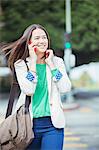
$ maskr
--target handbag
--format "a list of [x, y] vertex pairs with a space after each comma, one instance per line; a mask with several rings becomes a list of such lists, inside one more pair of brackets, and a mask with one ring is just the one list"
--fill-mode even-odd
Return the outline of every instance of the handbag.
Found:
[[[26, 147], [30, 144], [34, 137], [34, 134], [32, 128], [32, 123], [29, 110], [29, 106], [31, 99], [31, 97], [30, 96], [26, 96], [25, 104], [20, 107], [14, 114], [10, 114], [12, 113], [12, 109], [14, 101], [16, 90], [18, 86], [19, 85], [15, 82], [13, 82], [10, 92], [9, 102], [8, 105], [5, 119], [0, 125], [0, 150], [25, 150]], [[16, 76], [15, 79], [16, 81]]]

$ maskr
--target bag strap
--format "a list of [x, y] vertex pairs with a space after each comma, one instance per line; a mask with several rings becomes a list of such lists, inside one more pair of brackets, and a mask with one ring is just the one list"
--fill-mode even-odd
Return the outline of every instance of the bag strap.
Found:
[[[15, 70], [13, 71], [13, 81], [11, 86], [11, 89], [10, 89], [10, 96], [9, 96], [9, 101], [8, 101], [7, 111], [6, 111], [6, 115], [5, 118], [7, 118], [8, 116], [11, 115], [12, 112], [12, 109], [13, 109], [13, 104], [14, 104], [14, 101], [16, 94], [19, 88], [19, 85], [17, 81], [16, 73]], [[31, 96], [28, 96], [26, 94], [25, 107], [29, 108], [29, 106], [31, 101]], [[26, 63], [26, 66], [27, 66], [27, 71], [29, 68], [28, 68], [27, 63]], [[25, 61], [26, 62], [26, 61]]]
[[14, 101], [18, 87], [19, 86], [16, 79], [16, 75], [15, 71], [12, 71], [13, 75], [13, 81], [11, 86], [9, 99], [7, 109], [5, 118], [6, 118], [10, 115], [11, 115], [13, 107]]

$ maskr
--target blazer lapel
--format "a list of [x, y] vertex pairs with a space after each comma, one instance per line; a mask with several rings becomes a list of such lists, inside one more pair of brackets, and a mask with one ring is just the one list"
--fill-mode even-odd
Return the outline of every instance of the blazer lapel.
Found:
[[46, 70], [47, 82], [48, 86], [49, 98], [49, 102], [50, 100], [51, 88], [51, 73], [50, 69], [48, 65], [46, 65]]

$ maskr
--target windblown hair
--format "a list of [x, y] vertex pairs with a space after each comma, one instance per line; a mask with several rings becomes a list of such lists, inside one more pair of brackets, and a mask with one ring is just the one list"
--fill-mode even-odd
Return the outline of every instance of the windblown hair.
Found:
[[6, 53], [5, 54], [8, 58], [8, 65], [12, 70], [14, 67], [14, 62], [20, 59], [21, 59], [25, 60], [29, 55], [28, 44], [32, 34], [32, 31], [38, 28], [39, 28], [45, 31], [46, 34], [48, 39], [48, 48], [50, 48], [50, 39], [48, 33], [44, 27], [38, 24], [33, 24], [28, 27], [26, 29], [21, 37], [17, 40], [11, 43], [3, 44], [4, 45], [0, 47], [2, 48], [0, 48], [2, 52]]

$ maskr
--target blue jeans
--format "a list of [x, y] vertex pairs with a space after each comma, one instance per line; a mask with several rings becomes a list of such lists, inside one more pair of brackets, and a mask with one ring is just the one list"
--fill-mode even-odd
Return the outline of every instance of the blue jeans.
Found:
[[64, 133], [64, 128], [58, 129], [60, 128], [55, 128], [52, 123], [51, 121], [51, 117], [40, 117], [42, 118], [37, 118], [33, 119], [33, 124], [34, 138], [30, 145], [25, 149], [28, 150], [61, 150], [63, 149]]

